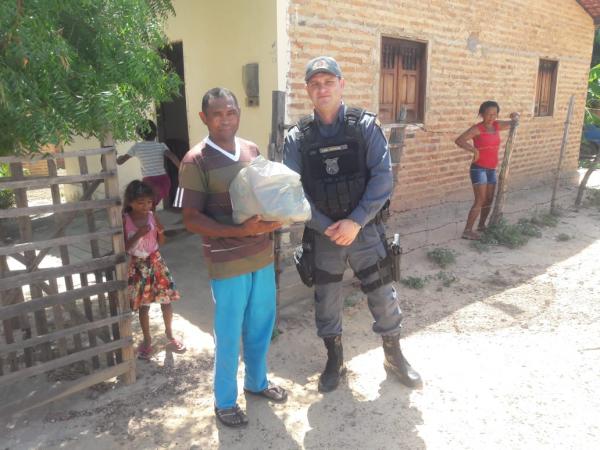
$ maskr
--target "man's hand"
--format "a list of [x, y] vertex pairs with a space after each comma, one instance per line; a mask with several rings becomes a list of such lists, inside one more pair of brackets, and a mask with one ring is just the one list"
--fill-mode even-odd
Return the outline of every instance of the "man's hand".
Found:
[[325, 230], [324, 234], [329, 237], [331, 241], [341, 246], [349, 246], [355, 239], [361, 228], [359, 224], [350, 219], [342, 219], [332, 224]]
[[272, 221], [265, 221], [261, 220], [259, 216], [255, 215], [245, 221], [240, 225], [244, 233], [244, 236], [251, 236], [270, 232], [275, 230], [281, 228], [282, 224], [280, 222]]

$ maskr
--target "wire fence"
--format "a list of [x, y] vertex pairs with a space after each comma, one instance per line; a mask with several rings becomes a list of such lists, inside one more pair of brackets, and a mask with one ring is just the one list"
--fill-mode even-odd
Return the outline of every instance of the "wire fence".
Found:
[[[388, 238], [398, 233], [403, 250], [403, 266], [411, 263], [406, 257], [418, 251], [436, 246], [443, 246], [460, 239], [466, 220], [467, 214], [473, 202], [471, 198], [448, 200], [431, 205], [426, 205], [401, 211], [393, 212], [386, 226]], [[537, 214], [550, 212], [552, 184], [550, 182], [532, 186], [520, 187], [507, 192], [504, 217], [510, 220], [524, 218], [531, 218]], [[299, 244], [303, 225], [296, 225], [281, 231], [287, 238], [283, 239], [280, 251], [280, 265], [281, 275], [280, 294], [284, 299], [290, 291], [307, 289], [300, 280], [294, 267], [293, 252]], [[572, 178], [564, 177], [561, 180], [561, 192], [555, 198], [562, 207], [567, 208], [573, 205], [578, 187], [571, 182]], [[455, 230], [447, 230], [453, 226]], [[287, 305], [285, 299], [282, 306]]]

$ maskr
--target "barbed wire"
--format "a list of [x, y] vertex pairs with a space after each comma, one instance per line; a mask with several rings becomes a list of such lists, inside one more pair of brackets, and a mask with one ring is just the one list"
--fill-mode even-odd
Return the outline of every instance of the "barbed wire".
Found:
[[[407, 249], [403, 249], [402, 256], [405, 257], [417, 251], [428, 247], [445, 245], [460, 239], [460, 231], [457, 227], [457, 231], [450, 237], [446, 239], [433, 242], [427, 238], [423, 244]], [[462, 219], [448, 222], [432, 227], [427, 227], [405, 233], [399, 232], [401, 241], [418, 234], [429, 233], [451, 226], [463, 225], [466, 219]], [[504, 212], [504, 216], [536, 211], [538, 208], [549, 207], [551, 200], [547, 200], [532, 202], [528, 202], [528, 206], [522, 208], [507, 210]], [[294, 282], [290, 283], [285, 283], [279, 287], [280, 293], [285, 293], [289, 291], [300, 287], [308, 289], [298, 278], [294, 278]], [[435, 209], [437, 207], [444, 206], [448, 203], [471, 203], [473, 200], [457, 200], [428, 206], [423, 208]], [[573, 196], [574, 188], [557, 196], [555, 200], [560, 201]], [[547, 185], [525, 188], [518, 189], [510, 192], [512, 194], [519, 192], [536, 190]], [[292, 268], [293, 264], [291, 262], [287, 264], [280, 265], [280, 274]], [[395, 213], [395, 219], [402, 215], [405, 215], [414, 211], [413, 209]], [[290, 249], [296, 245], [291, 243], [288, 245], [281, 245]], [[591, 239], [595, 239], [597, 237], [580, 234]], [[429, 215], [424, 221], [429, 222]], [[406, 260], [404, 260], [402, 265], [406, 264]]]

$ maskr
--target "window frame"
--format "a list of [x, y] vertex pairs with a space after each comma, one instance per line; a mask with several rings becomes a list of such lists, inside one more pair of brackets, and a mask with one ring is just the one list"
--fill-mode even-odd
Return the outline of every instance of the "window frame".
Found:
[[[535, 89], [534, 109], [533, 114], [534, 117], [553, 117], [554, 113], [557, 87], [558, 72], [559, 66], [559, 61], [557, 60], [546, 58], [539, 58]], [[544, 89], [543, 82], [544, 84], [543, 76], [544, 64], [548, 64], [552, 65], [552, 71], [550, 74], [550, 79], [548, 87], [549, 91], [547, 94], [548, 98], [547, 111], [541, 113], [542, 99], [543, 101], [542, 93], [542, 89]]]
[[[406, 123], [412, 124], [417, 123], [424, 123], [425, 119], [425, 107], [426, 101], [428, 58], [429, 42], [401, 37], [396, 37], [381, 35], [380, 42], [379, 79], [378, 102], [378, 113], [381, 121], [385, 124], [399, 124], [398, 116], [401, 108], [399, 85], [403, 69], [396, 59], [400, 58], [401, 49], [415, 49], [418, 53], [413, 62], [417, 67], [415, 70], [416, 74], [415, 81], [417, 85], [415, 97], [416, 111], [415, 117], [410, 119], [407, 118]], [[395, 73], [393, 75], [392, 102], [383, 103], [384, 95], [384, 72], [387, 72], [389, 76], [392, 69]], [[389, 54], [386, 56], [386, 48], [390, 47], [394, 48], [394, 57], [395, 59], [394, 68], [385, 67], [386, 57], [389, 58]], [[382, 119], [382, 105], [392, 105], [392, 119]], [[411, 73], [410, 68], [404, 72]], [[409, 54], [401, 57], [406, 57], [410, 59]]]

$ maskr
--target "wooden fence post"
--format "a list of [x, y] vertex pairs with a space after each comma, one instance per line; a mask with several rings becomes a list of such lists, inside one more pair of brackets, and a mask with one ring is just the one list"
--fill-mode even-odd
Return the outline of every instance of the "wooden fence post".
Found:
[[556, 212], [556, 194], [560, 180], [560, 174], [568, 139], [570, 124], [572, 119], [574, 103], [574, 95], [571, 95], [568, 107], [567, 116], [564, 124], [564, 128], [562, 141], [561, 145], [559, 158], [557, 167], [552, 194], [550, 210], [551, 214]]
[[[113, 175], [107, 178], [105, 182], [106, 193], [109, 198], [119, 197], [119, 191], [117, 174], [116, 149], [104, 155], [104, 169], [109, 172], [113, 172]], [[131, 316], [123, 314], [130, 311], [130, 306], [124, 290], [118, 290], [118, 311], [122, 318], [119, 323], [119, 339], [129, 338], [132, 334], [131, 327]], [[120, 205], [109, 208], [108, 213], [109, 222], [112, 227], [122, 226], [121, 211], [121, 206]], [[125, 247], [122, 235], [114, 235], [112, 239], [114, 254], [120, 254], [125, 252]], [[117, 280], [122, 281], [127, 281], [127, 266], [125, 262], [115, 265], [115, 271]], [[131, 344], [122, 348], [122, 358], [123, 362], [130, 362], [134, 360], [134, 352], [133, 345]], [[130, 368], [124, 375], [124, 380], [126, 384], [133, 384], [136, 380], [135, 364], [131, 364]], [[103, 144], [112, 143], [112, 138], [110, 138], [110, 142], [104, 141]]]
[[489, 225], [496, 225], [502, 218], [508, 178], [511, 156], [517, 128], [519, 125], [519, 120], [513, 120], [511, 126], [508, 137], [506, 142], [504, 155], [498, 179], [498, 185], [493, 209], [490, 218]]

